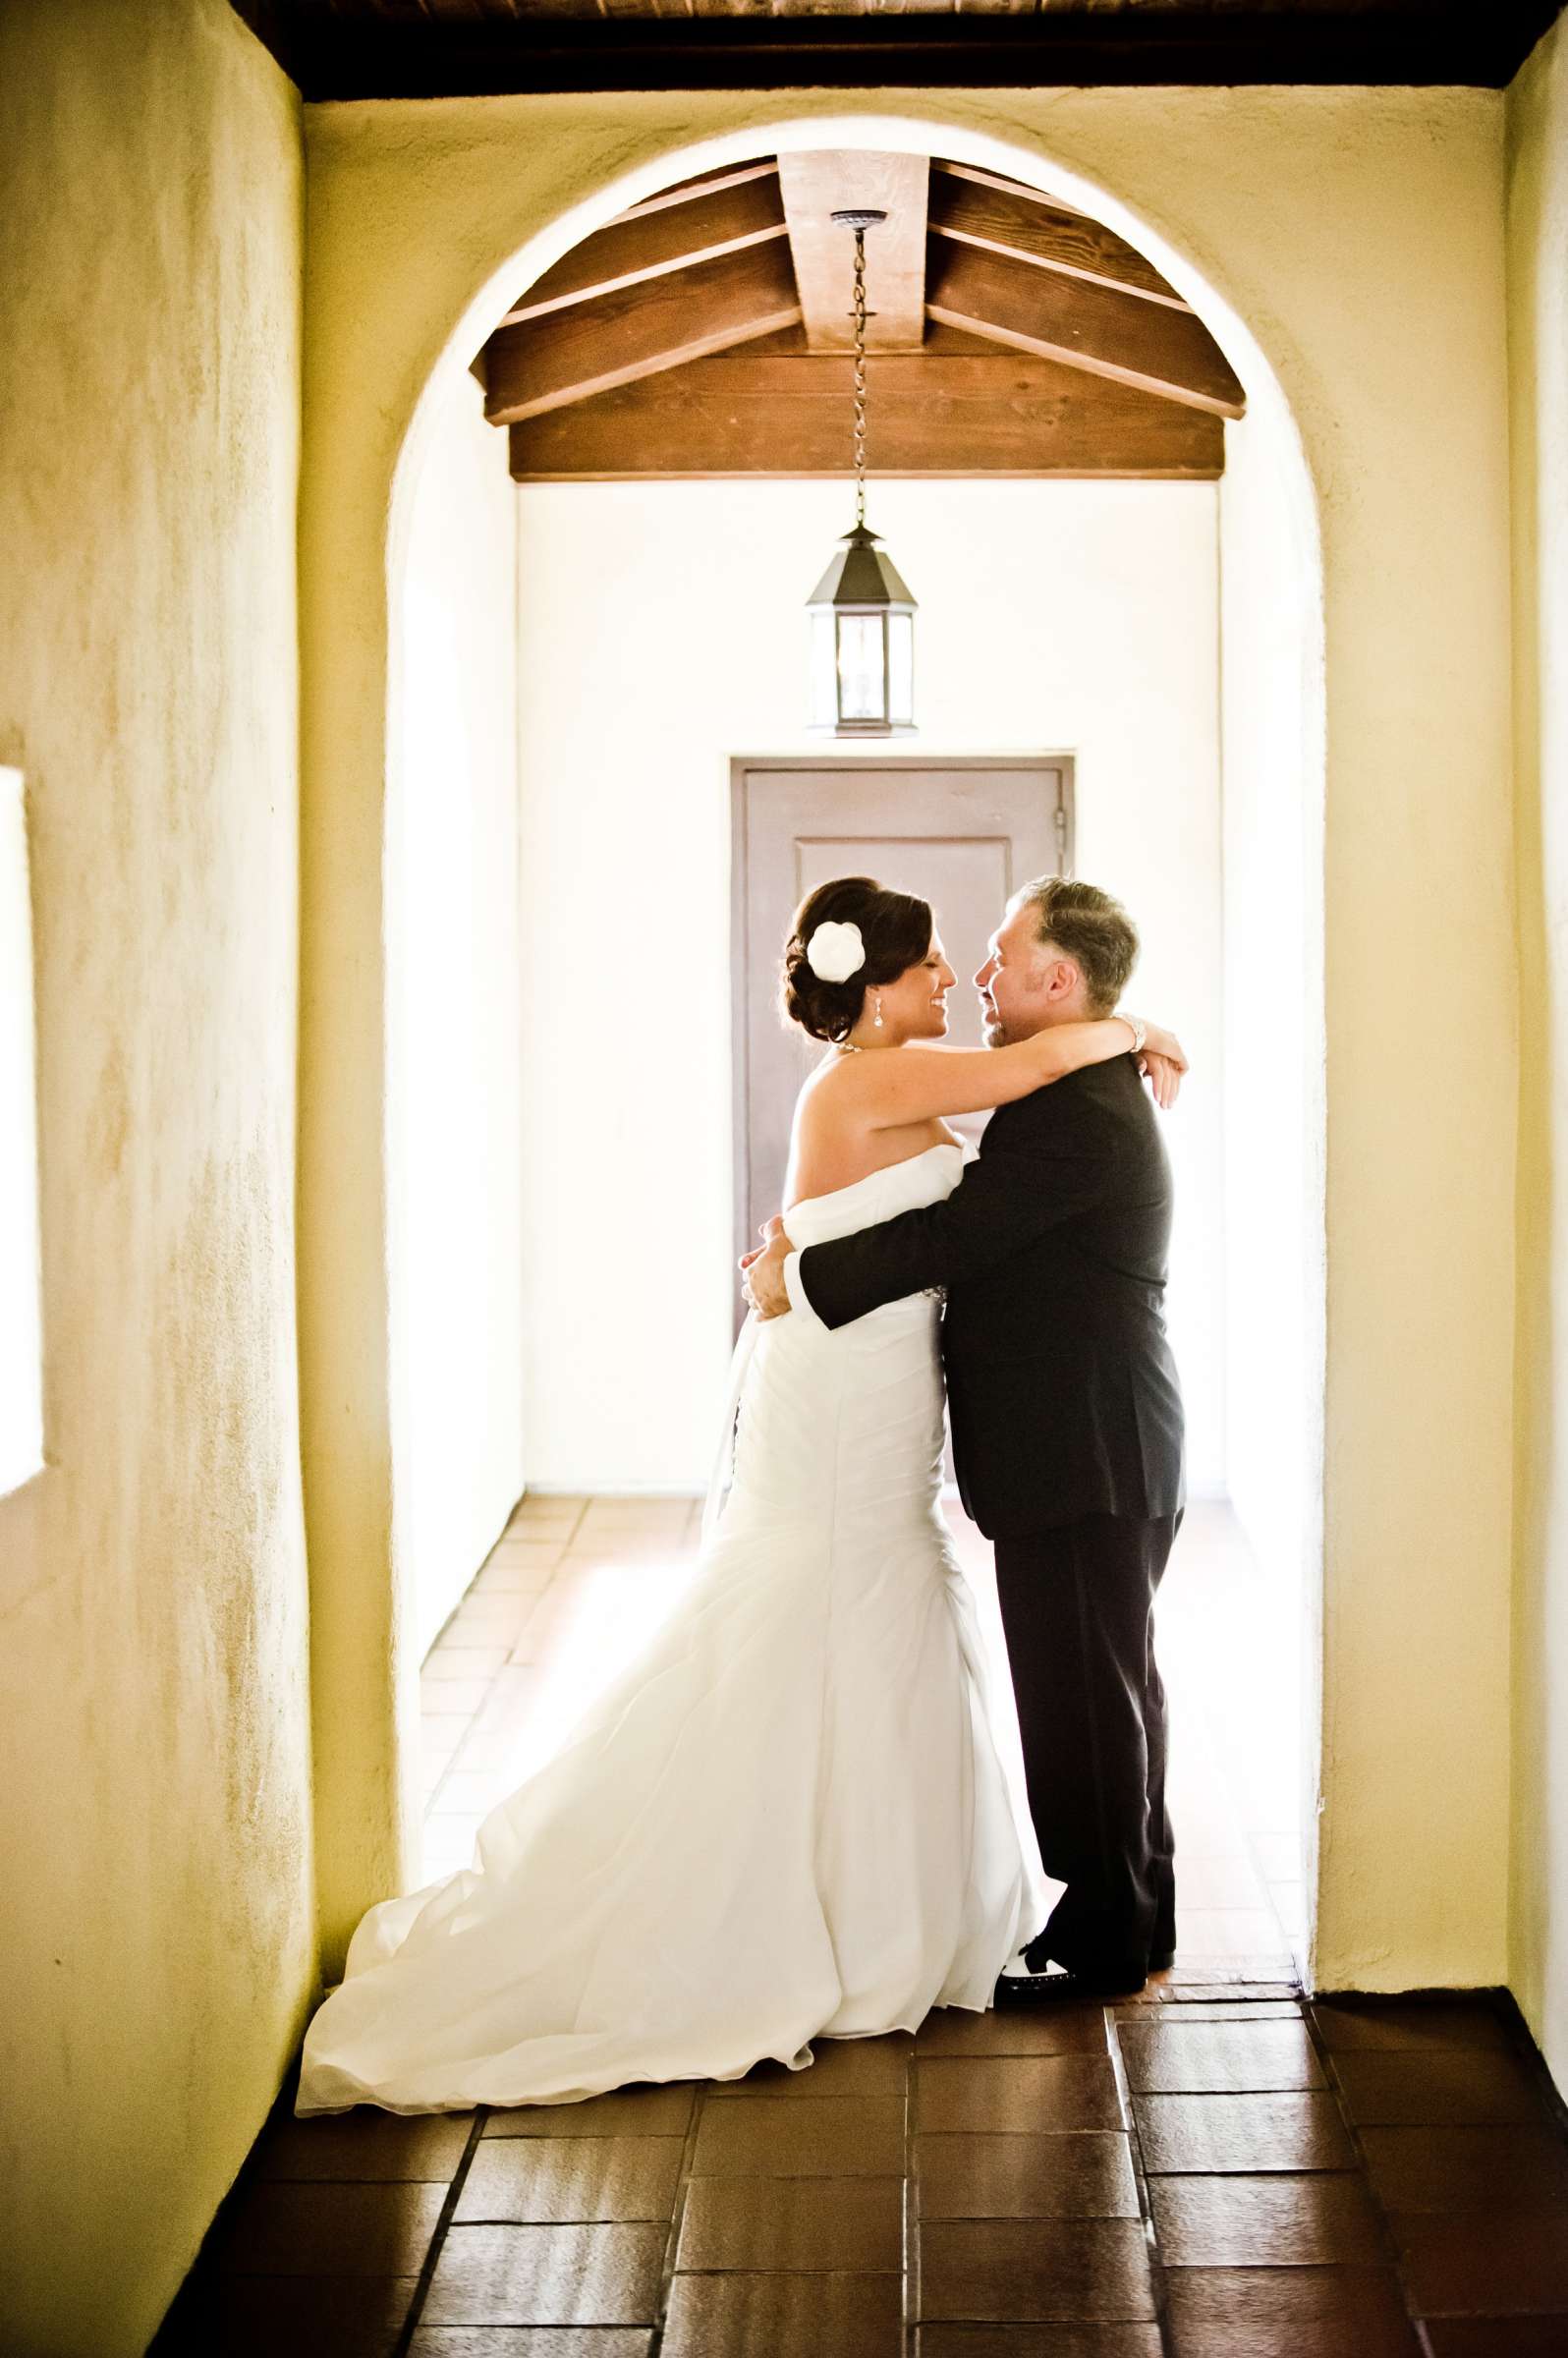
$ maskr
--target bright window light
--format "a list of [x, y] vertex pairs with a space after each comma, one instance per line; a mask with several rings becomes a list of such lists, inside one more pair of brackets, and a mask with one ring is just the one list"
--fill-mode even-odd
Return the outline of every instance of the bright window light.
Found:
[[34, 996], [24, 780], [17, 770], [0, 766], [0, 1494], [18, 1488], [43, 1465], [36, 1102], [34, 1061]]

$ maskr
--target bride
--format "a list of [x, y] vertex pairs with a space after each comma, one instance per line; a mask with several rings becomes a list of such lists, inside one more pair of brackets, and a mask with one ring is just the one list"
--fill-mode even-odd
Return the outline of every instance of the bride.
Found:
[[[680, 1604], [632, 1667], [590, 1706], [564, 1749], [492, 1809], [478, 1827], [473, 1866], [368, 1909], [305, 2038], [296, 2114], [338, 2111], [364, 2101], [400, 2113], [578, 2101], [635, 2081], [739, 2077], [764, 2057], [809, 2066], [812, 2040], [914, 2029], [933, 2006], [987, 2007], [999, 1973], [1044, 1919], [995, 1745], [976, 1609], [939, 1508], [944, 1419], [934, 1296], [891, 1302], [834, 1333], [799, 1318], [747, 1325], [740, 1345], [732, 1486]], [[943, 1120], [1004, 1103], [1144, 1042], [1128, 1017], [1053, 1027], [1016, 1045], [971, 1051], [938, 1046], [954, 982], [927, 904], [861, 876], [827, 882], [801, 905], [783, 960], [786, 1014], [829, 1050], [800, 1093], [785, 1191], [796, 1245], [841, 1236], [952, 1192], [969, 1152]], [[1162, 1103], [1172, 1095], [1177, 1043], [1149, 1032], [1149, 1069]]]

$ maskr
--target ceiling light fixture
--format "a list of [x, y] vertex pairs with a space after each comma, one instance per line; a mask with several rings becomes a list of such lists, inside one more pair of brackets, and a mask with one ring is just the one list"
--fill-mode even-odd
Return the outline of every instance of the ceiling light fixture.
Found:
[[884, 210], [857, 208], [833, 211], [831, 220], [854, 231], [854, 462], [856, 477], [856, 520], [808, 603], [811, 620], [811, 726], [843, 737], [890, 736], [913, 733], [913, 619], [917, 603], [873, 533], [867, 528], [865, 495], [867, 421], [865, 232], [888, 218]]

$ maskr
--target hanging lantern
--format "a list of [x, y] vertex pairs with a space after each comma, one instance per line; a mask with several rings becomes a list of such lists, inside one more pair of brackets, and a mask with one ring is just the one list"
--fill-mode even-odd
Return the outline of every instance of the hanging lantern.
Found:
[[843, 737], [887, 736], [913, 733], [913, 619], [917, 603], [875, 534], [866, 526], [865, 491], [867, 426], [865, 230], [887, 219], [883, 210], [857, 209], [833, 212], [832, 219], [854, 231], [854, 459], [856, 477], [856, 521], [807, 604], [811, 620], [811, 726]]

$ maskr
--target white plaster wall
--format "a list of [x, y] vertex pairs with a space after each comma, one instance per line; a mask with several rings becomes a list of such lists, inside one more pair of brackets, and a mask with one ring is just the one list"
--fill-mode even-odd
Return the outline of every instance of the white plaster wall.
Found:
[[0, 1503], [0, 1783], [5, 1819], [0, 1983], [0, 2348], [56, 2358], [140, 2358], [266, 2113], [316, 1990], [307, 1601], [297, 1421], [295, 1194], [298, 912], [297, 501], [300, 419], [302, 191], [298, 104], [287, 82], [220, 0], [15, 0], [0, 12], [0, 195], [9, 310], [0, 359], [5, 463], [0, 478], [0, 758], [25, 775], [29, 820], [37, 1012], [45, 1468]]
[[516, 561], [517, 521], [504, 435], [484, 423], [480, 389], [467, 373], [449, 388], [427, 441], [413, 501], [399, 619], [402, 635], [400, 772], [388, 848], [389, 926], [395, 941], [389, 1102], [396, 1555], [412, 1591], [417, 1652], [426, 1652], [487, 1552], [523, 1488], [519, 921]]
[[[1227, 1455], [1232, 1498], [1260, 1561], [1271, 1577], [1299, 1589], [1306, 1575], [1310, 1485], [1315, 1474], [1313, 1385], [1322, 1381], [1310, 1290], [1321, 1288], [1321, 1233], [1312, 1234], [1308, 1165], [1312, 1131], [1308, 1050], [1314, 1028], [1310, 1000], [1321, 955], [1309, 925], [1311, 839], [1303, 818], [1309, 809], [1311, 619], [1302, 587], [1312, 579], [1293, 526], [1273, 417], [1258, 406], [1247, 419], [1226, 425], [1227, 463], [1219, 493], [1226, 1067], [1225, 1151], [1227, 1363]], [[1320, 924], [1317, 890], [1312, 891], [1311, 914]]]
[[[846, 749], [805, 731], [805, 600], [849, 520], [848, 489], [829, 482], [522, 486], [520, 657], [523, 812], [528, 1467], [531, 1484], [567, 1489], [699, 1487], [706, 1481], [721, 1416], [732, 1330], [729, 762], [748, 752], [839, 758]], [[918, 595], [918, 735], [891, 748], [904, 756], [1068, 751], [1077, 757], [1077, 871], [1123, 896], [1145, 938], [1129, 1001], [1176, 1027], [1194, 1058], [1195, 1074], [1167, 1126], [1180, 1205], [1169, 1308], [1191, 1417], [1191, 1478], [1200, 1491], [1223, 1488], [1222, 1084], [1215, 491], [1211, 483], [873, 482], [869, 512]]]
[[1513, 437], [1517, 829], [1521, 976], [1521, 1112], [1520, 1116], [1511, 1977], [1516, 1993], [1559, 2084], [1568, 2089], [1568, 33], [1561, 22], [1541, 43], [1509, 93], [1509, 314]]

